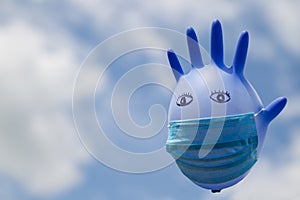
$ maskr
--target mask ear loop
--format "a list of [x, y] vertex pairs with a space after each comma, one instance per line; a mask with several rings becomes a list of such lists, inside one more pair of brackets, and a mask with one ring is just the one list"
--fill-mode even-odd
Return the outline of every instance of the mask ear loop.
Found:
[[254, 117], [256, 118], [262, 111], [263, 113], [263, 108], [258, 111], [259, 112], [254, 113]]

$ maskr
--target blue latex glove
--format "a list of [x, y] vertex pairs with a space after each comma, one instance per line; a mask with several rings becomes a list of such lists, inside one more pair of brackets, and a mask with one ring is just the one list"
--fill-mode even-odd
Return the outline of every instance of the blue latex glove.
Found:
[[[217, 19], [212, 23], [211, 38], [211, 64], [204, 65], [202, 59], [196, 34], [193, 28], [188, 28], [186, 33], [187, 35], [187, 41], [192, 69], [189, 73], [185, 74], [175, 53], [170, 49], [167, 55], [177, 81], [177, 85], [169, 107], [169, 122], [181, 120], [185, 120], [237, 115], [245, 113], [254, 113], [258, 139], [257, 153], [260, 153], [261, 149], [269, 123], [283, 110], [287, 102], [286, 97], [280, 97], [271, 102], [268, 106], [264, 107], [259, 97], [253, 87], [244, 76], [244, 70], [249, 40], [249, 35], [247, 31], [242, 32], [238, 42], [232, 66], [225, 66], [223, 56], [223, 40], [221, 24]], [[235, 184], [244, 178], [248, 172], [229, 182], [221, 183], [217, 185], [213, 185], [197, 184], [202, 187], [216, 191], [230, 186]]]

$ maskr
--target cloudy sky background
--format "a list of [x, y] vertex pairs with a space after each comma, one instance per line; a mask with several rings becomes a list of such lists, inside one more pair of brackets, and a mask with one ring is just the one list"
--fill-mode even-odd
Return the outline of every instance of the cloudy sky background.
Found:
[[[150, 2], [130, 1], [87, 0], [43, 1], [39, 0], [19, 1], [2, 0], [0, 8], [0, 88], [1, 93], [0, 114], [0, 198], [9, 200], [20, 199], [157, 199], [165, 200], [180, 199], [253, 199], [292, 200], [300, 198], [300, 137], [299, 132], [300, 108], [297, 104], [300, 100], [299, 58], [300, 44], [299, 1], [244, 1], [154, 1]], [[266, 105], [278, 96], [288, 96], [287, 108], [270, 126], [261, 157], [247, 178], [239, 184], [216, 195], [197, 187], [181, 174], [174, 164], [158, 171], [144, 174], [130, 174], [117, 171], [103, 165], [91, 157], [80, 142], [73, 122], [72, 105], [72, 95], [74, 82], [82, 63], [92, 49], [101, 42], [111, 36], [130, 29], [142, 27], [159, 27], [171, 29], [184, 33], [187, 26], [194, 26], [204, 48], [209, 50], [209, 38], [211, 22], [218, 17], [223, 25], [225, 48], [225, 62], [230, 65], [238, 36], [242, 30], [248, 30], [250, 34], [250, 46], [246, 67], [246, 74]], [[107, 125], [103, 128], [114, 143], [130, 151], [147, 152], [163, 147], [166, 137], [166, 127], [156, 136], [148, 140], [136, 140], [126, 136], [116, 127], [109, 109], [110, 101], [102, 95], [110, 91], [121, 76], [133, 67], [152, 61], [166, 64], [167, 60], [162, 51], [149, 51], [137, 52], [128, 57], [122, 57], [114, 63], [96, 91], [96, 113], [100, 122]], [[140, 124], [147, 124], [149, 120], [147, 113], [150, 106], [154, 103], [159, 103], [167, 109], [170, 93], [162, 89], [149, 86], [136, 92], [130, 105], [133, 118]], [[134, 36], [119, 46], [126, 46], [138, 41], [139, 37], [168, 46], [171, 42], [162, 35], [151, 35], [144, 36]], [[150, 70], [148, 76], [155, 82], [165, 78]], [[82, 110], [86, 109], [84, 102], [86, 95], [83, 85], [80, 92], [82, 99]], [[123, 69], [117, 68], [121, 63], [126, 63]], [[154, 94], [161, 98], [151, 99]], [[98, 131], [87, 127], [87, 131]], [[136, 102], [145, 102], [142, 104], [133, 104]], [[90, 116], [82, 116], [88, 120]]]

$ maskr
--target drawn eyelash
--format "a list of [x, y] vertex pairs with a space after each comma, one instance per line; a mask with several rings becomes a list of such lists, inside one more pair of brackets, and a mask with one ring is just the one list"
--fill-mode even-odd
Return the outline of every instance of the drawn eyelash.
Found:
[[188, 97], [192, 97], [191, 93], [188, 92], [186, 93], [181, 94], [178, 98], [182, 97], [183, 96]]

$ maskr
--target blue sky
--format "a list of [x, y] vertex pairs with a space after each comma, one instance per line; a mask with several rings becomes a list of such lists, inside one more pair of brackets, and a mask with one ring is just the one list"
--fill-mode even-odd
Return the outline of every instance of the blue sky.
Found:
[[[48, 200], [73, 199], [156, 199], [164, 200], [189, 199], [286, 199], [293, 200], [299, 198], [300, 170], [299, 102], [300, 96], [299, 64], [300, 40], [299, 6], [299, 1], [274, 1], [270, 2], [252, 1], [184, 1], [170, 0], [158, 2], [93, 0], [81, 1], [77, 0], [51, 1], [30, 0], [21, 2], [4, 0], [0, 8], [0, 84], [1, 96], [0, 111], [0, 199], [44, 199]], [[246, 67], [246, 75], [256, 89], [265, 106], [278, 96], [288, 96], [288, 105], [282, 114], [271, 123], [262, 153], [257, 163], [247, 178], [237, 185], [216, 195], [196, 186], [181, 174], [175, 164], [153, 172], [137, 174], [125, 173], [110, 168], [97, 161], [86, 151], [78, 137], [73, 120], [72, 99], [74, 82], [83, 62], [95, 46], [110, 37], [121, 32], [141, 27], [157, 27], [170, 29], [183, 33], [188, 26], [194, 26], [202, 46], [209, 52], [210, 27], [212, 20], [219, 18], [223, 26], [225, 49], [225, 62], [230, 65], [238, 36], [244, 29], [250, 32], [250, 43]], [[153, 62], [167, 65], [166, 57], [163, 50], [148, 50], [131, 52], [117, 59], [111, 66], [96, 91], [96, 114], [106, 133], [108, 138], [121, 148], [128, 151], [141, 152], [153, 151], [163, 147], [167, 135], [166, 122], [156, 135], [148, 139], [137, 139], [124, 134], [116, 124], [110, 109], [110, 99], [105, 96], [110, 96], [117, 81], [127, 72], [136, 66]], [[128, 105], [133, 119], [140, 125], [145, 125], [149, 122], [148, 109], [154, 104], [161, 104], [167, 113], [171, 92], [159, 86], [148, 85], [136, 91]], [[159, 44], [166, 48], [176, 46], [184, 48], [185, 39], [175, 41], [162, 35], [150, 34], [134, 36], [107, 49], [107, 56], [116, 49], [133, 46], [147, 40], [154, 45]], [[164, 77], [153, 69], [135, 80], [163, 81], [171, 87], [174, 83], [170, 77]], [[79, 101], [79, 109], [82, 119], [90, 120], [89, 115], [85, 115], [87, 93], [90, 82], [87, 82], [78, 93]], [[85, 126], [84, 132], [97, 133], [97, 129]], [[92, 69], [88, 72], [92, 78], [96, 74]], [[96, 63], [101, 67], [101, 60], [95, 58]], [[153, 115], [158, 118], [162, 116], [159, 112]], [[133, 82], [126, 82], [128, 88]], [[110, 152], [105, 153], [110, 156]]]

